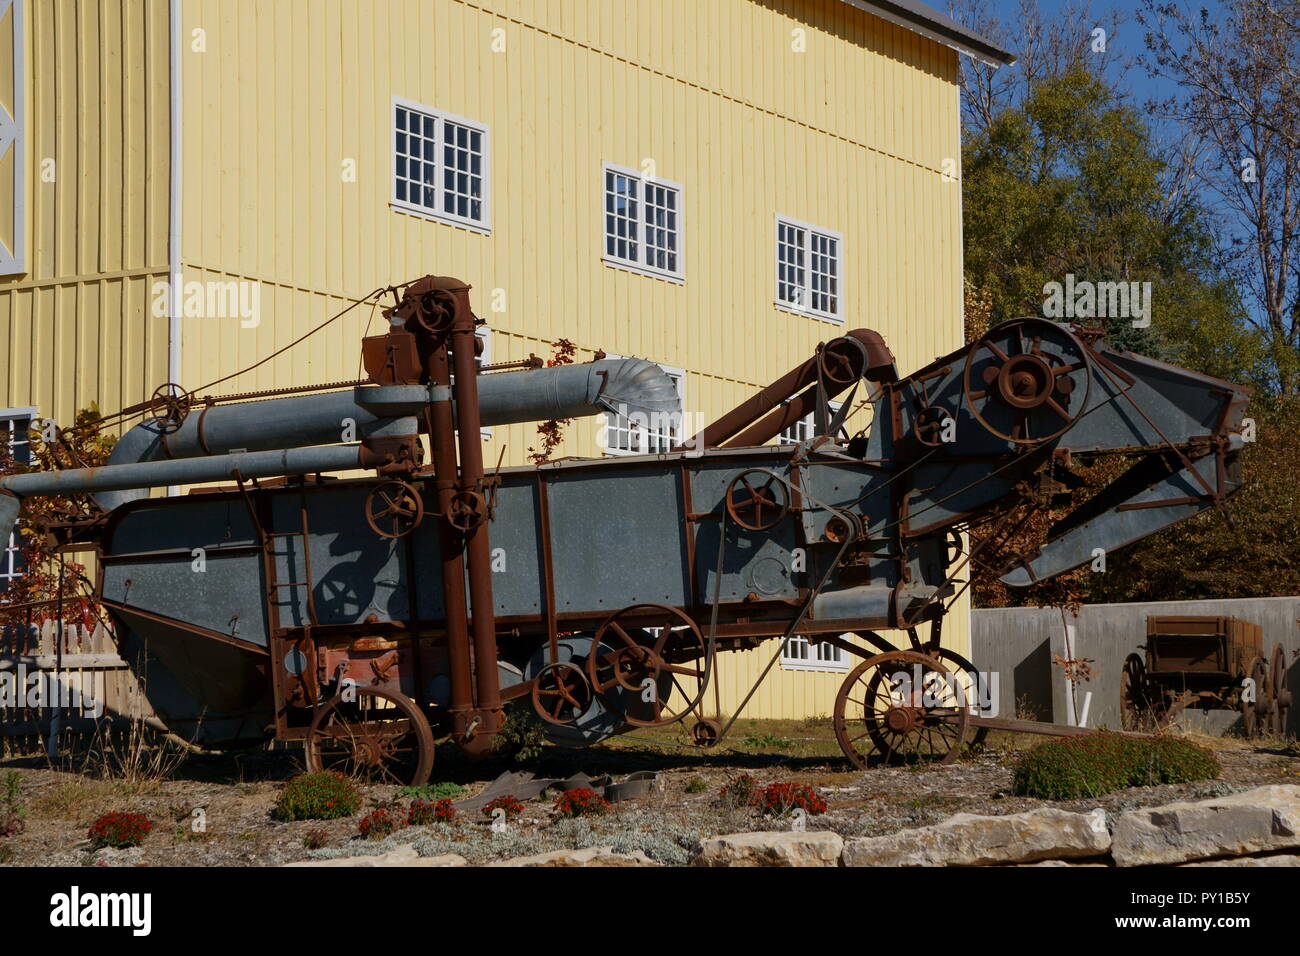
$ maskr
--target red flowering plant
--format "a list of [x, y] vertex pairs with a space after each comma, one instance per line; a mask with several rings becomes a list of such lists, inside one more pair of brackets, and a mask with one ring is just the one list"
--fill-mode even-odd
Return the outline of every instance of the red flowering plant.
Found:
[[811, 815], [825, 813], [827, 809], [826, 801], [811, 787], [794, 783], [772, 783], [756, 794], [753, 800], [763, 813], [768, 815], [783, 816], [795, 809], [801, 809]]
[[96, 847], [108, 847], [121, 848], [137, 846], [152, 829], [152, 824], [145, 814], [121, 812], [112, 812], [99, 817], [89, 828], [88, 835], [92, 844]]
[[748, 805], [754, 802], [754, 798], [759, 788], [759, 781], [752, 774], [743, 773], [738, 776], [730, 779], [719, 791], [719, 798], [723, 805], [732, 808]]
[[404, 826], [404, 821], [387, 808], [380, 808], [370, 812], [361, 819], [358, 824], [358, 831], [362, 837], [373, 840], [382, 838], [392, 834]]
[[590, 815], [597, 815], [605, 813], [610, 805], [605, 798], [590, 788], [580, 787], [564, 791], [554, 803], [554, 809], [563, 817], [571, 818]]
[[524, 811], [524, 804], [511, 794], [495, 798], [483, 806], [482, 811], [483, 815], [490, 819], [494, 818], [495, 811], [499, 809], [503, 811], [506, 819], [511, 820], [516, 819]]
[[300, 775], [289, 781], [277, 800], [273, 815], [279, 820], [288, 821], [307, 819], [332, 819], [354, 815], [362, 805], [362, 795], [347, 777], [336, 771], [324, 771]]
[[451, 799], [444, 798], [436, 801], [417, 799], [411, 802], [408, 812], [407, 821], [408, 825], [414, 826], [430, 824], [436, 822], [453, 822], [456, 817], [456, 809]]

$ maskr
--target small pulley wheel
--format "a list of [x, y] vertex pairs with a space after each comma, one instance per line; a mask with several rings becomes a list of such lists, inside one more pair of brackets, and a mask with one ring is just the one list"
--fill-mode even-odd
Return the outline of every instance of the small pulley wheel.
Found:
[[423, 501], [418, 491], [408, 483], [394, 479], [379, 484], [370, 491], [365, 500], [365, 515], [368, 525], [379, 536], [392, 539], [401, 538], [411, 533], [421, 523], [424, 512]]
[[691, 733], [694, 744], [703, 749], [713, 748], [719, 742], [721, 735], [721, 724], [717, 720], [706, 718], [698, 721], [692, 728]]
[[192, 396], [178, 384], [169, 382], [155, 389], [149, 403], [149, 412], [161, 433], [167, 434], [178, 430], [188, 416], [192, 403]]
[[434, 289], [420, 295], [416, 318], [421, 328], [432, 334], [443, 334], [450, 330], [455, 319], [456, 307], [456, 299], [452, 293], [443, 289]]
[[764, 469], [753, 469], [741, 473], [732, 480], [726, 491], [725, 504], [728, 515], [742, 528], [749, 531], [766, 531], [774, 527], [788, 514], [790, 505], [789, 494], [783, 479], [775, 473]]
[[531, 691], [531, 699], [535, 712], [547, 722], [562, 726], [573, 725], [588, 712], [593, 702], [594, 697], [591, 685], [583, 669], [570, 662], [554, 662], [544, 666], [534, 679]]
[[448, 523], [461, 532], [468, 532], [482, 524], [487, 519], [487, 498], [480, 492], [473, 490], [463, 490], [455, 493], [450, 500], [447, 516]]

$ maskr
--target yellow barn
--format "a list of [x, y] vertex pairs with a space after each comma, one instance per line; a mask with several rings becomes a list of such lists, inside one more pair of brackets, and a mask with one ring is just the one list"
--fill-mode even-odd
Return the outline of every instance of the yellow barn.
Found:
[[[383, 322], [363, 308], [249, 373], [236, 375], [374, 289], [434, 272], [470, 281], [493, 363], [549, 354], [558, 338], [571, 339], [583, 361], [596, 350], [660, 362], [677, 380], [686, 414], [680, 425], [649, 431], [588, 419], [568, 427], [556, 455], [593, 456], [651, 450], [731, 408], [848, 328], [869, 327], [884, 335], [905, 373], [962, 344], [962, 254], [958, 56], [1005, 64], [1011, 56], [915, 0], [0, 0], [0, 429], [20, 458], [31, 421], [67, 421], [91, 401], [107, 412], [146, 399], [164, 381], [217, 394], [357, 378], [360, 338]], [[827, 714], [848, 661], [836, 649], [794, 642], [744, 713], [759, 718]], [[730, 713], [778, 650], [771, 644], [720, 661], [721, 708]], [[521, 463], [540, 439], [533, 425], [485, 431], [487, 462]], [[968, 608], [960, 604], [945, 629], [958, 651], [968, 645]], [[12, 540], [0, 568], [0, 585], [20, 571]]]

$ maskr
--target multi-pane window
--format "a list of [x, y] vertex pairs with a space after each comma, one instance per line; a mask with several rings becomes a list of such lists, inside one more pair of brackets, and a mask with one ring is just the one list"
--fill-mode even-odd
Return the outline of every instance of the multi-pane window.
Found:
[[781, 307], [836, 321], [842, 321], [841, 298], [842, 240], [839, 234], [778, 216], [776, 251], [776, 301]]
[[606, 413], [603, 431], [603, 448], [606, 453], [616, 455], [663, 453], [684, 442], [684, 386], [685, 376], [683, 370], [660, 365], [676, 387], [679, 405], [677, 411], [651, 414], [635, 412], [628, 415]]
[[609, 263], [628, 267], [654, 275], [680, 280], [683, 276], [681, 257], [681, 185], [606, 164], [604, 168], [604, 260]]
[[[815, 424], [815, 413], [811, 413], [803, 418], [796, 421], [779, 433], [778, 444], [798, 444], [808, 441], [815, 436], [816, 429]], [[829, 411], [832, 416], [839, 411], [842, 406], [841, 403], [831, 402], [829, 406]]]
[[[784, 669], [833, 671], [846, 671], [849, 666], [849, 655], [845, 650], [827, 643], [814, 643], [804, 636], [796, 635], [789, 640], [782, 653], [781, 664]], [[839, 635], [846, 640], [850, 640], [851, 634]]]
[[399, 99], [394, 99], [394, 205], [403, 210], [415, 212], [437, 219], [486, 231], [489, 227], [488, 166], [488, 130], [484, 125]]
[[[8, 450], [6, 457], [19, 464], [27, 464], [30, 460], [30, 448], [29, 435], [33, 410], [0, 412], [0, 444]], [[16, 529], [5, 529], [8, 535], [0, 549], [0, 597], [12, 582], [23, 574], [22, 540]]]

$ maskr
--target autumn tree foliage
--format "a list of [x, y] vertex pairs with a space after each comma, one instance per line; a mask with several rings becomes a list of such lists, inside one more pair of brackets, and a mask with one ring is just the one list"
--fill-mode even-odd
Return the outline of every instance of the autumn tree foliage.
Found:
[[[47, 523], [83, 520], [92, 516], [96, 507], [87, 495], [48, 497], [25, 502], [17, 524], [23, 571], [0, 595], [0, 625], [38, 623], [58, 617], [61, 598], [63, 621], [78, 621], [90, 628], [99, 620], [99, 610], [93, 599], [93, 587], [84, 564], [56, 552], [53, 540], [44, 532]], [[92, 404], [78, 412], [71, 428], [58, 430], [46, 423], [34, 423], [29, 435], [29, 460], [19, 462], [7, 446], [0, 445], [0, 475], [83, 467], [96, 467], [106, 464], [117, 438], [100, 430], [101, 415], [97, 406]]]

